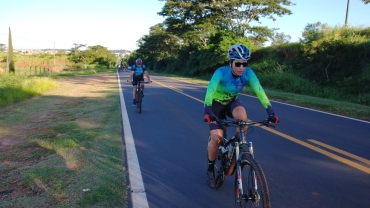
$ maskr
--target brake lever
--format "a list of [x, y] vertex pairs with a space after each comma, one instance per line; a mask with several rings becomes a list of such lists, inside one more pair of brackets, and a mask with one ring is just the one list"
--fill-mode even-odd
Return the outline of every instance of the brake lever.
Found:
[[276, 128], [275, 125], [270, 124], [268, 120], [269, 119], [265, 119], [265, 121], [264, 119], [260, 126], [265, 126], [269, 127]]

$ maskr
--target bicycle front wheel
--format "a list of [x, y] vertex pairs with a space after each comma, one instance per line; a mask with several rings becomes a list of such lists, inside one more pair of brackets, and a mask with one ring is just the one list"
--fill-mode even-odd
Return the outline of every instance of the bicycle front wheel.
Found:
[[137, 108], [139, 113], [141, 113], [142, 109], [142, 93], [140, 88], [137, 92]]
[[[259, 164], [252, 158], [250, 154], [244, 153], [242, 156], [241, 162], [237, 164], [237, 171], [235, 175], [235, 200], [237, 208], [246, 207], [256, 207], [269, 208], [271, 207], [270, 196], [267, 181], [263, 171]], [[239, 177], [242, 180], [238, 180]], [[238, 184], [241, 183], [241, 186]]]

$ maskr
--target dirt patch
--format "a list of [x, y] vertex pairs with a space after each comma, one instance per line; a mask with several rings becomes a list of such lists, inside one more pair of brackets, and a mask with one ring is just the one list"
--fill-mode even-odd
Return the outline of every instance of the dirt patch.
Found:
[[[88, 76], [57, 79], [59, 87], [40, 96], [0, 109], [0, 113], [11, 112], [16, 112], [23, 108], [26, 109], [33, 108], [37, 111], [29, 111], [28, 113], [24, 112], [24, 117], [31, 116], [31, 121], [27, 123], [27, 119], [23, 120], [25, 122], [21, 124], [18, 123], [11, 125], [2, 124], [0, 128], [1, 132], [0, 146], [0, 150], [25, 139], [23, 135], [29, 135], [30, 132], [35, 133], [42, 133], [48, 129], [48, 124], [52, 119], [55, 123], [58, 119], [58, 117], [66, 116], [65, 111], [63, 115], [63, 109], [69, 109], [69, 107], [82, 105], [84, 101], [76, 99], [66, 99], [70, 97], [74, 98], [77, 97], [95, 97], [100, 95], [99, 90], [105, 90], [104, 83], [112, 80], [112, 75], [102, 75], [97, 77], [93, 76]], [[36, 104], [40, 106], [34, 107], [33, 104]], [[37, 101], [42, 100], [41, 103]]]

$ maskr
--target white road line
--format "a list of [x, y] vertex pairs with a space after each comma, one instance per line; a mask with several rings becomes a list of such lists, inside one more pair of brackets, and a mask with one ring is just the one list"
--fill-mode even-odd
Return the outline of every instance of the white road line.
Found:
[[119, 89], [121, 108], [121, 112], [122, 120], [123, 124], [126, 154], [127, 158], [126, 159], [128, 166], [129, 181], [130, 185], [131, 197], [132, 204], [134, 208], [147, 208], [149, 207], [146, 195], [143, 181], [139, 163], [137, 156], [135, 145], [128, 116], [124, 99], [122, 92], [120, 81], [119, 73], [117, 70], [117, 76]]

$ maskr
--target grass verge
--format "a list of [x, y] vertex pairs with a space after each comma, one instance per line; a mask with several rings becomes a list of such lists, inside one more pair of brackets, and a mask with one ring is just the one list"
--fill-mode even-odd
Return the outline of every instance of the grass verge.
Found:
[[125, 175], [125, 169], [123, 165], [123, 146], [121, 138], [121, 125], [118, 86], [115, 73], [110, 72], [91, 75], [55, 79], [59, 86], [43, 93], [43, 95], [0, 108], [0, 207], [127, 207], [127, 197]]

